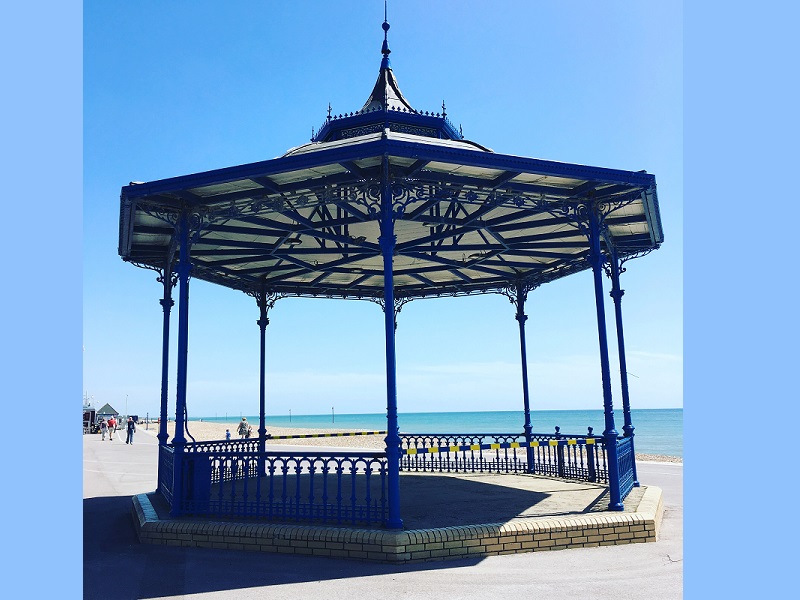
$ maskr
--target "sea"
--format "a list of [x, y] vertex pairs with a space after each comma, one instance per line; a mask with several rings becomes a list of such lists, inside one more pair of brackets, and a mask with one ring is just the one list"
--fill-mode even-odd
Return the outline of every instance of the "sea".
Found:
[[[438, 412], [398, 413], [398, 422], [401, 433], [501, 433], [522, 432], [524, 419], [522, 411], [477, 411], [473, 412]], [[683, 408], [675, 409], [631, 409], [631, 418], [635, 431], [635, 447], [637, 453], [683, 457]], [[319, 429], [331, 428], [376, 431], [386, 429], [386, 414], [368, 414], [282, 415], [266, 415], [267, 426]], [[557, 425], [562, 434], [584, 435], [593, 426], [593, 435], [601, 435], [604, 429], [604, 415], [601, 409], [589, 410], [547, 410], [531, 411], [531, 420], [534, 433], [553, 433]], [[202, 421], [237, 423], [241, 415], [229, 415], [225, 417], [202, 417]], [[623, 415], [621, 410], [615, 410], [614, 417], [617, 431], [622, 433]], [[242, 415], [252, 422], [258, 422], [258, 415]]]

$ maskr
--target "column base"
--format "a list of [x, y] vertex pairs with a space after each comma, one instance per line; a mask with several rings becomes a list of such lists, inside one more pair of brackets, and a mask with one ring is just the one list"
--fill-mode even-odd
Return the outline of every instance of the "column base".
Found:
[[401, 519], [394, 520], [390, 519], [386, 521], [386, 528], [391, 529], [402, 529], [403, 527], [403, 520]]

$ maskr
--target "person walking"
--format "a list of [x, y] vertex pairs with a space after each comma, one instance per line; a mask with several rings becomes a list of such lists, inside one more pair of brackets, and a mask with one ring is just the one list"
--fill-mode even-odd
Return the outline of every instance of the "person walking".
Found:
[[246, 438], [248, 433], [249, 427], [246, 417], [242, 417], [242, 419], [238, 426], [238, 432], [241, 438]]
[[108, 426], [109, 440], [113, 442], [113, 434], [116, 430], [117, 423], [115, 417], [112, 415], [110, 419], [108, 421]]
[[100, 441], [105, 441], [106, 435], [108, 431], [108, 426], [105, 420], [101, 417], [100, 422], [100, 431], [102, 436], [102, 440]]
[[136, 426], [134, 421], [132, 417], [128, 417], [127, 426], [127, 433], [126, 444], [131, 444], [132, 446], [134, 433], [136, 430]]
[[231, 437], [231, 433], [230, 433], [229, 429], [226, 429], [225, 435], [225, 439], [226, 441], [230, 441]]

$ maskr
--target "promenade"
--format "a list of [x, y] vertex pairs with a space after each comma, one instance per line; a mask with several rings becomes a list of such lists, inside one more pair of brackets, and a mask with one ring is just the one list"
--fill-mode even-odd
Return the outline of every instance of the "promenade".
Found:
[[[102, 442], [99, 435], [84, 435], [84, 598], [108, 598], [102, 587], [93, 584], [103, 572], [123, 574], [127, 585], [114, 589], [114, 598], [302, 598], [351, 599], [354, 595], [366, 598], [475, 598], [489, 594], [496, 598], [524, 594], [546, 594], [551, 598], [609, 598], [676, 599], [682, 597], [682, 464], [639, 463], [639, 476], [643, 484], [657, 486], [663, 489], [665, 510], [658, 543], [565, 550], [404, 565], [387, 565], [340, 559], [256, 553], [239, 551], [145, 545], [138, 542], [130, 513], [131, 496], [155, 490], [157, 445], [154, 428], [148, 431], [142, 426], [136, 434], [134, 446], [127, 446], [122, 435]], [[96, 531], [115, 531], [114, 535], [96, 535]]]

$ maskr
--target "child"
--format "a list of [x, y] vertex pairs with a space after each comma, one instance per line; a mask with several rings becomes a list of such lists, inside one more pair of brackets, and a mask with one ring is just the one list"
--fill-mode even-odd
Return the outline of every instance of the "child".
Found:
[[229, 429], [226, 429], [225, 436], [226, 441], [230, 441], [231, 437], [231, 433], [230, 433]]

